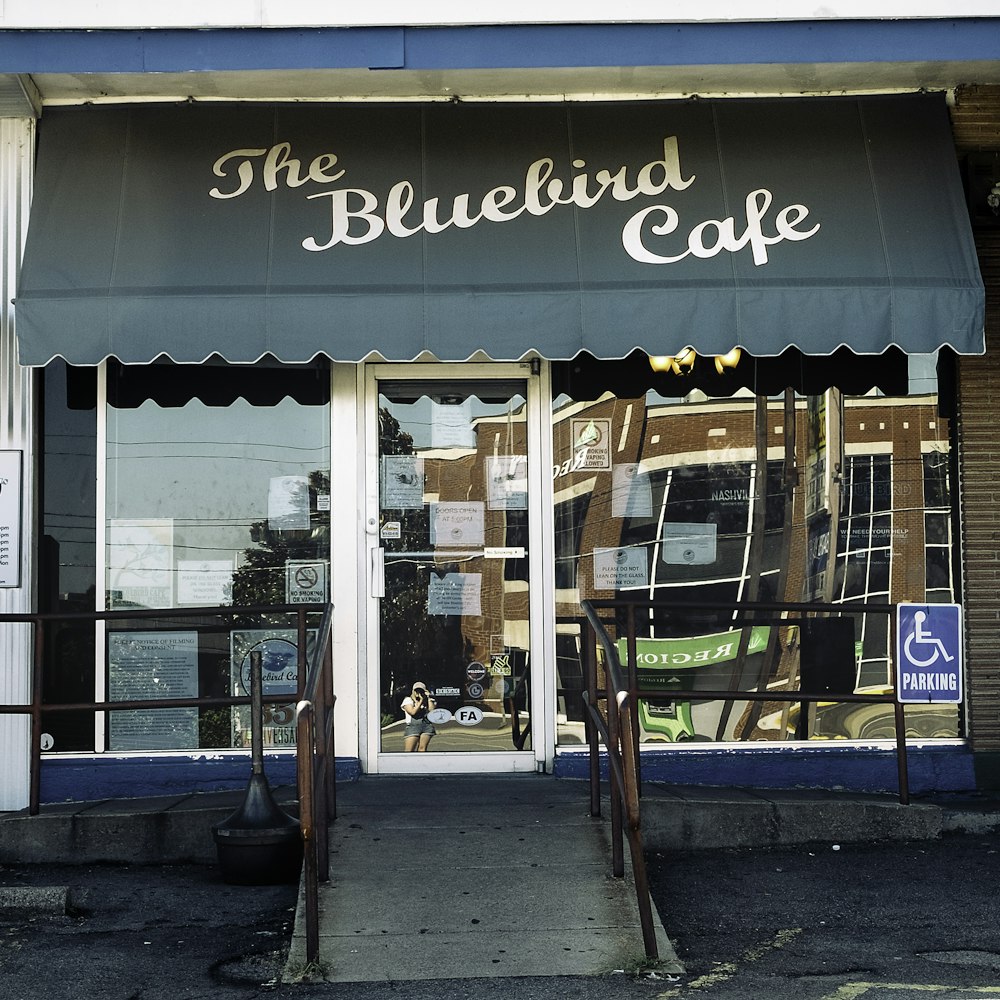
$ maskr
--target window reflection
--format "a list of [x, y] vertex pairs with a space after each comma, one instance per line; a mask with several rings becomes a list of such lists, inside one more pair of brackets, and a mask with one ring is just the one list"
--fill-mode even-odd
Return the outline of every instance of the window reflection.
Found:
[[[556, 594], [561, 641], [559, 741], [565, 745], [579, 741], [583, 719], [576, 702], [581, 673], [569, 638], [580, 634], [572, 619], [582, 598], [617, 598], [838, 603], [853, 626], [853, 642], [841, 644], [838, 684], [869, 693], [892, 690], [889, 616], [851, 613], [851, 605], [905, 601], [955, 601], [949, 418], [939, 410], [936, 359], [884, 358], [872, 369], [874, 385], [849, 395], [835, 387], [814, 388], [804, 373], [787, 379], [788, 391], [768, 384], [769, 396], [755, 396], [751, 379], [727, 388], [721, 379], [641, 375], [633, 360], [605, 364], [604, 374], [583, 362], [569, 362], [553, 376], [563, 394], [554, 400], [553, 441], [557, 536], [557, 581], [574, 583]], [[701, 689], [795, 689], [807, 655], [799, 625], [774, 624], [749, 641], [733, 610], [685, 616], [654, 608], [640, 630], [639, 664], [652, 686]], [[807, 725], [787, 703], [673, 703], [666, 696], [643, 705], [640, 719], [644, 743], [725, 740], [842, 739], [890, 738], [893, 734], [891, 706], [820, 705]], [[913, 706], [906, 711], [910, 736], [958, 736], [955, 706]], [[620, 468], [634, 468], [641, 489], [628, 505], [614, 503]], [[830, 366], [850, 388], [859, 388], [855, 363]], [[600, 431], [594, 443], [581, 444], [578, 430], [589, 423]], [[775, 371], [758, 359], [756, 370], [765, 384]]]
[[[379, 601], [380, 752], [480, 753], [531, 750], [528, 454], [525, 385], [524, 381], [403, 379], [378, 382], [379, 544], [377, 555], [384, 565], [384, 592]], [[433, 701], [429, 706], [414, 696], [417, 683]]]
[[[266, 360], [251, 368], [212, 362], [203, 367], [162, 364], [134, 367], [109, 363], [107, 371], [105, 545], [105, 600], [108, 609], [255, 606], [324, 601], [329, 577], [330, 498], [329, 372], [326, 364], [288, 366]], [[262, 652], [264, 696], [295, 693], [295, 637], [289, 620], [214, 630], [194, 615], [157, 626], [144, 619], [117, 620], [108, 628], [106, 690], [111, 700], [248, 694], [250, 650]], [[113, 750], [247, 746], [249, 731], [245, 710], [224, 708], [110, 713], [105, 746]], [[290, 705], [270, 706], [263, 735], [266, 746], [295, 745]]]

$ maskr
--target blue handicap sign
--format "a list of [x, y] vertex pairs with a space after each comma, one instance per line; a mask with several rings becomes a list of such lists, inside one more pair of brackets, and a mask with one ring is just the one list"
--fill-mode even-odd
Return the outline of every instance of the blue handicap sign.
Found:
[[961, 606], [956, 604], [899, 604], [897, 608], [896, 635], [896, 691], [899, 702], [940, 703], [960, 703], [962, 699], [962, 625]]

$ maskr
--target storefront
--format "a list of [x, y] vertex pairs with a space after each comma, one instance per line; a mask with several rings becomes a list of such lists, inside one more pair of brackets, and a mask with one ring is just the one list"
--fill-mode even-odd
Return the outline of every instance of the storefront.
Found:
[[[587, 596], [840, 602], [962, 602], [955, 357], [983, 353], [984, 293], [943, 96], [910, 94], [881, 97], [495, 104], [198, 104], [49, 108], [39, 123], [32, 211], [15, 305], [21, 366], [40, 371], [39, 608], [50, 611], [245, 605], [328, 599], [334, 603], [338, 757], [364, 771], [575, 771], [582, 743], [579, 601]], [[287, 629], [242, 629], [207, 637], [193, 623], [176, 629], [66, 627], [50, 650], [45, 695], [52, 703], [128, 691], [139, 673], [201, 695], [238, 690], [247, 649], [264, 648], [271, 693], [292, 695]], [[242, 760], [245, 722], [238, 713], [186, 714], [159, 725], [81, 712], [47, 718], [44, 768], [52, 798], [99, 789], [101, 765], [135, 791], [155, 790], [158, 775], [196, 761], [203, 776]], [[662, 700], [642, 704], [643, 739], [650, 751], [705, 753], [778, 749], [801, 760], [836, 749], [877, 758], [892, 733], [890, 715], [843, 704], [822, 705], [808, 724], [780, 705]], [[748, 635], [715, 616], [686, 627], [650, 619], [642, 655], [651, 674], [685, 673], [703, 686], [795, 687], [800, 641], [793, 628]], [[892, 687], [892, 644], [887, 617], [856, 615], [850, 668], [857, 691]], [[946, 754], [964, 748], [969, 730], [962, 705], [910, 709], [911, 737]], [[422, 680], [439, 707], [427, 754], [407, 754], [402, 702]], [[294, 737], [279, 708], [267, 729], [279, 758]]]

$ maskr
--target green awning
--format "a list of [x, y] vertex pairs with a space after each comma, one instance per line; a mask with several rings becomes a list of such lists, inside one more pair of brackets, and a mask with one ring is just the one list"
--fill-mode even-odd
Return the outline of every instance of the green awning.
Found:
[[515, 360], [533, 351], [562, 360], [586, 351], [603, 358], [676, 353], [689, 344], [705, 355], [742, 347], [757, 356], [777, 355], [791, 345], [810, 355], [828, 355], [844, 344], [859, 353], [932, 353], [944, 344], [963, 354], [983, 353], [984, 296], [944, 100], [937, 95], [614, 103], [252, 104], [47, 108], [40, 122], [34, 196], [15, 306], [21, 363], [42, 366], [55, 356], [89, 366], [112, 356], [130, 364], [164, 356], [191, 363], [215, 354], [246, 363], [268, 354], [290, 363], [320, 355], [356, 361], [376, 352], [388, 360], [408, 360], [427, 352], [442, 360], [461, 360], [481, 350], [496, 360]]

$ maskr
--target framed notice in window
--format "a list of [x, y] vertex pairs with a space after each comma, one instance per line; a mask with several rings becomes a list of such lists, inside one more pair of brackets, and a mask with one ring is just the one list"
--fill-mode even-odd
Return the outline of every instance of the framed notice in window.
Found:
[[[108, 692], [110, 701], [138, 701], [178, 698], [195, 698], [198, 694], [198, 633], [193, 631], [131, 632], [118, 631], [108, 633]], [[109, 750], [150, 750], [193, 749], [198, 746], [198, 710], [195, 706], [164, 709], [117, 710], [110, 714]]]
[[0, 588], [15, 588], [20, 586], [21, 554], [22, 465], [22, 451], [5, 450], [0, 452]]

